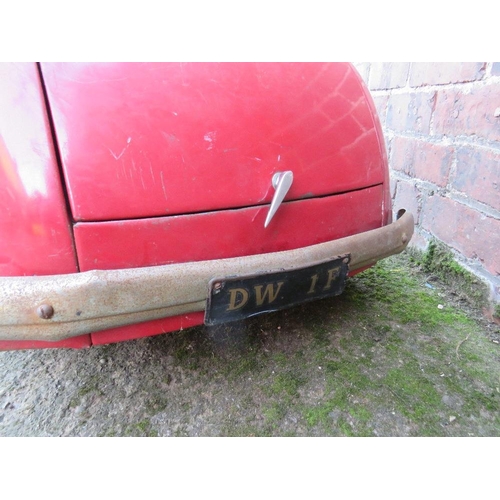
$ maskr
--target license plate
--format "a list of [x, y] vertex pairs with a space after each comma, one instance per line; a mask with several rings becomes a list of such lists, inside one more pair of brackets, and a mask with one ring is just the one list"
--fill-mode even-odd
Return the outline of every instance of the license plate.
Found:
[[348, 271], [349, 255], [345, 255], [306, 267], [287, 271], [280, 271], [248, 276], [241, 276], [234, 278], [212, 279], [209, 284], [209, 292], [204, 324], [215, 325], [238, 320], [265, 313], [279, 310], [317, 299], [338, 295], [343, 292]]

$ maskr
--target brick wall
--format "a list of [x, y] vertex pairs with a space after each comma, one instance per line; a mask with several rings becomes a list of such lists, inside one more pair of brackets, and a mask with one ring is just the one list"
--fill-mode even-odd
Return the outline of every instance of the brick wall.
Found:
[[454, 252], [459, 261], [490, 284], [494, 301], [500, 301], [500, 63], [354, 63], [368, 85], [377, 107], [384, 131], [391, 170], [393, 204], [395, 210], [405, 206], [416, 215], [416, 233], [412, 244], [423, 249], [433, 236], [447, 244]]

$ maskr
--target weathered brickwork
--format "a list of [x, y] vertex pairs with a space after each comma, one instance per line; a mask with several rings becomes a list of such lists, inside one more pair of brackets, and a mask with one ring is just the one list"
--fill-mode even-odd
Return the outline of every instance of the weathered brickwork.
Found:
[[498, 236], [500, 232], [500, 220], [481, 214], [479, 210], [474, 210], [455, 200], [435, 194], [424, 201], [421, 226], [427, 231], [457, 250], [467, 258], [479, 260], [487, 271], [494, 275], [500, 275], [500, 263], [498, 257]]
[[440, 187], [444, 187], [448, 184], [449, 173], [452, 166], [454, 155], [454, 151], [451, 146], [431, 143], [424, 140], [408, 137], [396, 136], [390, 141], [391, 157], [391, 169], [400, 171], [412, 177], [431, 182]]
[[409, 76], [409, 87], [417, 87], [425, 85], [432, 85], [469, 82], [481, 79], [485, 73], [486, 63], [411, 63], [411, 72]]
[[369, 70], [369, 85], [371, 89], [382, 89], [380, 90], [399, 88], [405, 86], [408, 78], [409, 63], [371, 63]]
[[413, 244], [422, 248], [433, 238], [441, 240], [453, 250], [460, 261], [490, 283], [495, 301], [500, 301], [500, 63], [470, 62], [466, 63], [355, 63], [371, 91], [384, 131], [391, 170], [391, 187], [395, 212], [403, 207], [412, 211], [418, 220]]
[[424, 134], [429, 134], [430, 130], [432, 111], [434, 107], [435, 93], [412, 92], [390, 95], [387, 110], [386, 126], [395, 132], [404, 133], [414, 132]]
[[500, 111], [500, 82], [463, 89], [458, 85], [452, 88], [437, 91], [437, 100], [434, 115], [434, 131], [436, 135], [455, 137], [466, 136], [474, 138], [479, 138], [498, 143], [500, 139], [500, 120], [498, 115]]
[[489, 150], [465, 146], [457, 149], [456, 155], [457, 159], [456, 169], [451, 177], [451, 186], [457, 190], [472, 198], [492, 207], [500, 212], [500, 151]]

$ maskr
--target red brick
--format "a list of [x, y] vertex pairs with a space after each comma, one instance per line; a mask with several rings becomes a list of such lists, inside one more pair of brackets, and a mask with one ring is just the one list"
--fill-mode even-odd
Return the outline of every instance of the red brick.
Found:
[[415, 140], [397, 136], [390, 141], [389, 165], [392, 169], [398, 171], [403, 172], [412, 177], [414, 177], [413, 164], [413, 160], [415, 152]]
[[457, 167], [453, 177], [452, 186], [465, 194], [500, 211], [500, 152], [470, 147], [462, 147], [457, 152]]
[[389, 98], [389, 97], [390, 96], [387, 95], [383, 96], [372, 96], [379, 117], [382, 124], [386, 124], [385, 123], [387, 112], [387, 106]]
[[392, 142], [391, 147], [391, 167], [396, 170], [402, 171], [411, 176], [423, 180], [431, 182], [441, 187], [447, 186], [448, 181], [448, 177], [453, 159], [453, 148], [448, 146], [444, 146], [410, 138], [399, 137], [395, 137]]
[[395, 94], [390, 96], [388, 104], [386, 123], [387, 127], [398, 132], [417, 132], [427, 134], [430, 132], [430, 124], [434, 103], [435, 93], [428, 93], [421, 92], [417, 93]]
[[486, 63], [482, 62], [433, 62], [429, 63], [421, 62], [411, 63], [409, 82], [410, 86], [418, 86], [438, 84], [460, 83], [473, 81], [481, 79], [485, 73]]
[[419, 202], [421, 196], [420, 192], [414, 183], [399, 179], [398, 179], [396, 184], [395, 195], [393, 201], [393, 206], [394, 220], [396, 219], [395, 215], [399, 210], [403, 208], [410, 212], [414, 215], [416, 224], [417, 222], [418, 224], [420, 215]]
[[436, 133], [455, 136], [465, 135], [470, 136], [476, 135], [487, 140], [500, 141], [500, 116], [495, 116], [500, 105], [500, 83], [493, 83], [475, 88], [469, 93], [465, 93], [459, 89], [449, 89], [438, 91], [436, 105], [434, 113], [434, 125]]
[[408, 75], [409, 63], [399, 62], [384, 62], [380, 63], [371, 63], [369, 77], [369, 88], [372, 90], [382, 90], [405, 87]]
[[414, 172], [417, 178], [431, 182], [441, 187], [447, 186], [448, 181], [448, 177], [453, 159], [453, 148], [451, 147], [433, 144], [422, 141], [418, 141], [415, 148]]
[[430, 232], [440, 240], [457, 250], [467, 258], [477, 259], [481, 262], [485, 269], [494, 275], [500, 275], [500, 253], [498, 249], [500, 245], [500, 220], [488, 217], [467, 206], [450, 199], [436, 195], [426, 199], [422, 219], [422, 227]]

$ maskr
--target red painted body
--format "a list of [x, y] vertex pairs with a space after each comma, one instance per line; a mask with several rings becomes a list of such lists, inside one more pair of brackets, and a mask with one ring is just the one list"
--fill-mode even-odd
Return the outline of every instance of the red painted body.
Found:
[[263, 226], [268, 207], [257, 207], [189, 215], [134, 220], [88, 223], [78, 223], [75, 227], [75, 237], [81, 271], [96, 269], [115, 269], [206, 260], [208, 254], [213, 259], [268, 253], [307, 246], [366, 231], [383, 225], [380, 207], [383, 199], [383, 186], [379, 186], [337, 195], [283, 203], [268, 229]]
[[[36, 64], [0, 64], [0, 276], [49, 275], [78, 272], [74, 248], [71, 223], [66, 207], [38, 70]], [[90, 345], [90, 335], [85, 335], [54, 344], [46, 342], [0, 342], [0, 349], [7, 349], [42, 347], [85, 347]]]
[[[36, 65], [0, 66], [2, 87], [0, 201], [6, 205], [0, 216], [0, 275], [70, 273], [79, 270], [128, 268], [256, 254], [302, 247], [379, 227], [391, 221], [387, 161], [380, 126], [371, 99], [359, 76], [350, 64], [51, 64], [42, 64], [40, 74]], [[175, 330], [203, 322], [203, 312], [91, 334], [92, 344], [105, 343]], [[292, 170], [295, 179], [285, 201], [267, 229], [263, 224], [274, 190], [270, 184], [274, 172]], [[75, 348], [89, 345], [89, 337], [72, 339]], [[21, 343], [0, 342], [0, 348], [29, 347]], [[21, 142], [7, 131], [13, 127]]]
[[274, 171], [293, 170], [295, 179], [287, 199], [334, 194], [381, 183], [384, 179], [384, 166], [372, 112], [366, 103], [362, 86], [351, 66], [344, 64], [224, 64], [43, 64], [42, 68], [52, 112], [74, 218], [79, 221], [111, 220], [201, 212], [270, 203], [273, 192], [270, 182]]

